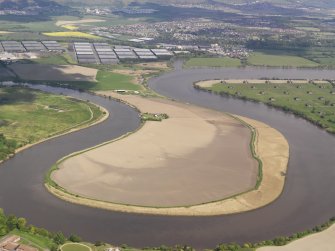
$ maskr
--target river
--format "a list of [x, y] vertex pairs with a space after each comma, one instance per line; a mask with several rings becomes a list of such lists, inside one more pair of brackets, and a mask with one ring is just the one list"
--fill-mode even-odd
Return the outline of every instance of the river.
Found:
[[192, 85], [194, 81], [217, 78], [250, 78], [269, 77], [292, 78], [335, 78], [335, 71], [314, 70], [249, 68], [245, 69], [204, 69], [184, 70], [180, 68], [174, 71], [153, 79], [149, 81], [149, 86], [160, 93], [178, 100], [249, 117], [266, 123], [282, 132], [290, 143], [290, 160], [284, 192], [278, 200], [266, 207], [242, 214], [206, 217], [180, 217], [144, 215], [113, 212], [76, 205], [60, 200], [47, 192], [43, 185], [43, 177], [52, 164], [65, 155], [115, 138], [129, 131], [134, 131], [140, 124], [137, 112], [126, 105], [100, 97], [65, 89], [38, 86], [38, 88], [55, 93], [61, 93], [91, 101], [105, 107], [112, 115], [101, 124], [47, 141], [18, 154], [0, 166], [0, 205], [6, 212], [27, 218], [29, 223], [46, 228], [51, 231], [62, 231], [67, 234], [75, 233], [90, 241], [101, 240], [119, 245], [123, 243], [138, 247], [181, 244], [188, 244], [198, 248], [212, 248], [221, 242], [249, 242], [273, 238], [280, 235], [287, 235], [309, 228], [326, 221], [335, 214], [335, 137], [308, 122], [293, 115], [261, 104], [227, 97], [223, 97], [194, 89]]

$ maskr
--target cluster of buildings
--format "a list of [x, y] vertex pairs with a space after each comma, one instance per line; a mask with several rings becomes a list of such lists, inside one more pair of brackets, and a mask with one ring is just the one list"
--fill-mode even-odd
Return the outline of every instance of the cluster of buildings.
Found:
[[8, 10], [0, 10], [0, 15], [15, 15], [19, 16], [28, 15], [28, 12], [23, 10], [14, 10], [16, 9], [10, 10], [10, 9]]
[[34, 59], [38, 58], [42, 54], [52, 52], [62, 52], [66, 50], [56, 41], [0, 41], [0, 60], [6, 62], [12, 62], [17, 60], [26, 59]]
[[113, 10], [113, 13], [121, 13], [131, 15], [147, 14], [151, 14], [157, 11], [157, 10], [149, 8], [133, 8], [127, 7], [129, 8], [118, 8]]
[[120, 14], [134, 15], [145, 14], [151, 14], [157, 11], [157, 10], [149, 8], [130, 8], [132, 7], [124, 8], [117, 8], [113, 9], [109, 8], [94, 8], [86, 7], [84, 10], [86, 14], [102, 16], [105, 16], [113, 13]]
[[166, 49], [149, 49], [137, 48], [126, 46], [112, 46], [106, 43], [98, 43], [78, 42], [74, 42], [73, 47], [78, 63], [83, 64], [114, 64], [119, 61], [130, 60], [156, 60], [159, 58], [168, 58], [174, 55], [172, 52]]
[[202, 52], [211, 54], [219, 56], [224, 56], [234, 58], [240, 58], [240, 59], [248, 57], [251, 52], [252, 51], [242, 46], [224, 47], [218, 44], [202, 45], [182, 45], [172, 44], [160, 43], [156, 46], [169, 50], [172, 50], [174, 54], [186, 53], [195, 52]]
[[38, 251], [38, 249], [30, 246], [26, 245], [20, 243], [21, 239], [19, 236], [13, 235], [9, 235], [11, 236], [4, 237], [4, 238], [0, 240], [0, 251]]
[[3, 52], [10, 52], [8, 53], [15, 52], [29, 52], [50, 51], [64, 51], [64, 48], [56, 41], [1, 41], [0, 44], [0, 53]]
[[112, 33], [118, 33], [126, 35], [139, 36], [143, 36], [156, 38], [167, 33], [171, 35], [178, 34], [181, 36], [181, 34], [187, 34], [193, 38], [191, 35], [197, 37], [206, 34], [206, 30], [211, 30], [215, 29], [217, 34], [224, 36], [229, 35], [236, 32], [231, 26], [223, 22], [206, 19], [194, 18], [184, 19], [172, 21], [156, 22], [144, 23], [140, 23], [125, 25], [115, 25], [108, 27], [109, 31]]

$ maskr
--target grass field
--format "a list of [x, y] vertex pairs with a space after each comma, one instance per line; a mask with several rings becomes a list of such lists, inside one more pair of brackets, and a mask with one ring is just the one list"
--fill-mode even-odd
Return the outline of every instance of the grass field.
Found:
[[91, 39], [98, 40], [103, 38], [97, 36], [82, 32], [76, 31], [65, 31], [63, 32], [47, 32], [42, 34], [44, 35], [54, 37], [65, 37], [80, 38]]
[[[0, 134], [4, 135], [6, 139], [15, 141], [17, 147], [36, 142], [43, 139], [65, 131], [77, 126], [94, 121], [102, 115], [100, 109], [94, 105], [68, 98], [63, 96], [53, 95], [30, 89], [21, 87], [1, 87], [0, 90]], [[0, 145], [0, 151], [2, 150]]]
[[66, 84], [71, 88], [80, 89], [82, 90], [99, 91], [120, 90], [124, 90], [137, 91], [142, 89], [143, 88], [139, 85], [133, 83], [133, 77], [131, 76], [126, 75], [112, 72], [104, 70], [99, 70], [96, 78], [97, 82], [96, 83], [92, 82], [67, 82]]
[[223, 57], [221, 58], [192, 58], [188, 60], [185, 64], [185, 67], [189, 68], [194, 67], [237, 67], [241, 66], [241, 63], [239, 59], [235, 59], [227, 57]]
[[62, 246], [61, 246], [60, 250], [63, 251], [91, 251], [92, 249], [88, 246], [84, 244], [78, 243], [67, 243]]
[[289, 84], [285, 83], [281, 84], [223, 84], [219, 83], [205, 89], [208, 89], [216, 93], [223, 93], [245, 99], [248, 99], [262, 102], [272, 106], [279, 107], [285, 110], [290, 111], [324, 128], [330, 132], [335, 133], [335, 94], [335, 88], [330, 83], [318, 84], [314, 84], [310, 83], [306, 84]]
[[247, 61], [249, 65], [261, 66], [282, 67], [317, 67], [320, 65], [319, 64], [310, 60], [300, 57], [291, 55], [269, 54], [262, 52], [253, 52], [249, 57]]
[[111, 72], [107, 71], [98, 71], [97, 77], [96, 78], [98, 82], [97, 86], [93, 89], [98, 90], [116, 90], [120, 89], [127, 90], [140, 90], [141, 86], [133, 84], [132, 81], [132, 77], [130, 76], [125, 75]]

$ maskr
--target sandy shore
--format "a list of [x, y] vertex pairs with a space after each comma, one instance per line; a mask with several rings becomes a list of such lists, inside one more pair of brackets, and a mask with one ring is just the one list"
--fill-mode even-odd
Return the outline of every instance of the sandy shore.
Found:
[[288, 244], [284, 246], [274, 247], [265, 247], [257, 249], [257, 251], [297, 251], [301, 250], [306, 251], [314, 251], [318, 250], [327, 251], [333, 251], [335, 246], [335, 224], [328, 229], [319, 233], [313, 234], [301, 239], [295, 241]]
[[96, 82], [97, 69], [90, 68], [74, 65], [52, 65], [30, 64], [24, 64], [17, 63], [7, 66], [10, 68], [21, 78], [25, 80], [33, 80], [38, 81], [42, 80], [51, 81], [83, 81]]
[[[249, 147], [250, 131], [238, 121], [222, 113], [201, 108], [159, 99], [146, 99], [135, 96], [119, 96], [116, 96], [136, 106], [142, 111], [154, 113], [160, 112], [169, 114], [170, 118], [161, 122], [149, 122], [138, 132], [126, 138], [70, 158], [60, 164], [61, 169], [53, 174], [52, 178], [61, 186], [71, 193], [80, 195], [80, 197], [75, 196], [47, 186], [50, 192], [63, 199], [75, 203], [96, 207], [127, 212], [174, 215], [214, 215], [235, 213], [254, 209], [270, 203], [280, 195], [283, 188], [285, 179], [282, 175], [286, 170], [288, 158], [288, 144], [284, 137], [277, 131], [262, 123], [249, 119], [241, 118], [257, 129], [257, 144], [256, 151], [263, 162], [263, 181], [257, 190], [251, 190], [255, 187], [258, 170], [258, 165], [251, 155]], [[123, 204], [139, 205], [141, 206], [127, 206]], [[253, 191], [242, 193], [249, 190]]]

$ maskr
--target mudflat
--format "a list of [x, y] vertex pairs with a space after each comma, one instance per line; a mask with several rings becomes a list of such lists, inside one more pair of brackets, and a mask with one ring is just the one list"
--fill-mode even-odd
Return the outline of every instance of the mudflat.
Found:
[[52, 174], [52, 178], [56, 183], [70, 192], [86, 198], [121, 204], [155, 207], [174, 207], [194, 205], [221, 200], [249, 190], [255, 188], [258, 172], [258, 163], [252, 156], [249, 146], [251, 138], [251, 133], [250, 129], [237, 120], [223, 113], [206, 109], [191, 105], [183, 104], [163, 99], [151, 98], [144, 98], [137, 96], [114, 95], [137, 107], [143, 112], [168, 114], [169, 118], [160, 122], [147, 121], [140, 130], [122, 139], [75, 156], [67, 159], [60, 164], [60, 169]]

